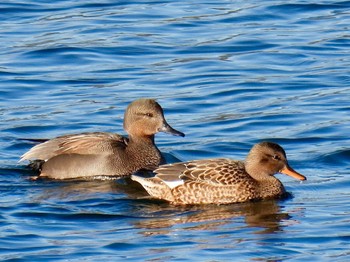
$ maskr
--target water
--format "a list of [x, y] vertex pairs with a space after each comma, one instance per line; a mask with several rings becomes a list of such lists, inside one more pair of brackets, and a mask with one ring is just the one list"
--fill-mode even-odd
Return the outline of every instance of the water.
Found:
[[[1, 82], [0, 123], [0, 258], [4, 261], [115, 261], [127, 259], [133, 261], [263, 261], [348, 261], [350, 257], [350, 197], [349, 161], [350, 157], [350, 76], [350, 1], [126, 1], [24, 1], [14, 0], [0, 3], [0, 78]], [[157, 135], [157, 144], [170, 161], [220, 157], [243, 159], [252, 145], [262, 139], [280, 143], [286, 149], [291, 165], [309, 180], [301, 183], [278, 174], [293, 197], [285, 200], [220, 206], [211, 205], [205, 206], [175, 207], [163, 202], [150, 200], [142, 189], [111, 181], [68, 182], [27, 180], [31, 173], [17, 159], [33, 145], [27, 138], [49, 138], [64, 134], [89, 131], [105, 131], [122, 133], [122, 113], [129, 102], [140, 97], [155, 97], [164, 108], [167, 120], [174, 127], [186, 133], [185, 139], [164, 134]]]

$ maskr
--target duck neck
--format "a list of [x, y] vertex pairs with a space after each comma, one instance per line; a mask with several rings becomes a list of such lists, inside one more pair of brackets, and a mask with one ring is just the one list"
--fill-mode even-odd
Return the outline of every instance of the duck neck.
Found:
[[269, 198], [276, 197], [283, 194], [285, 191], [283, 184], [275, 177], [274, 176], [269, 174], [268, 172], [258, 168], [255, 168], [256, 165], [246, 165], [246, 170], [251, 177], [256, 181], [257, 185], [257, 191], [259, 195], [260, 198]]
[[155, 145], [154, 139], [154, 135], [147, 136], [143, 135], [144, 136], [136, 135], [129, 134], [129, 143], [134, 144], [145, 144], [149, 145], [150, 144]]
[[279, 180], [273, 176], [267, 176], [257, 181], [259, 190], [258, 189], [261, 198], [271, 198], [278, 197], [284, 194], [285, 193], [285, 189], [283, 185], [280, 180]]
[[161, 152], [159, 150], [156, 146], [154, 142], [154, 135], [145, 137], [146, 136], [135, 136], [129, 135], [129, 142], [126, 151], [131, 162], [136, 163], [143, 169], [147, 169], [151, 170], [155, 169], [159, 165], [162, 160]]

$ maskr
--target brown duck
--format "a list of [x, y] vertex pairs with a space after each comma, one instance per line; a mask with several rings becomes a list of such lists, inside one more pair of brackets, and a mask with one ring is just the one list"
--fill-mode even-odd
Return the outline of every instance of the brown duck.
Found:
[[184, 136], [184, 134], [172, 128], [165, 120], [161, 106], [155, 100], [149, 99], [138, 99], [129, 104], [125, 112], [124, 119], [124, 129], [128, 134], [128, 138], [113, 133], [97, 132], [74, 134], [57, 137], [35, 146], [22, 156], [20, 160], [41, 160], [40, 173], [39, 177], [46, 177], [54, 179], [93, 178], [117, 178], [129, 176], [136, 171], [143, 169], [154, 170], [161, 162], [161, 154], [154, 142], [154, 135], [158, 132], [165, 132], [175, 135]]
[[280, 180], [273, 176], [277, 173], [282, 173], [300, 180], [306, 180], [306, 177], [298, 173], [289, 166], [284, 149], [280, 145], [269, 142], [262, 142], [255, 145], [250, 151], [245, 161], [240, 161], [229, 159], [218, 159], [198, 160], [180, 163], [170, 164], [161, 166], [155, 170], [156, 176], [149, 178], [144, 178], [133, 174], [131, 178], [141, 184], [151, 196], [159, 199], [163, 199], [177, 205], [190, 204], [207, 204], [211, 203], [220, 204], [224, 204], [282, 197], [286, 192], [284, 187]]

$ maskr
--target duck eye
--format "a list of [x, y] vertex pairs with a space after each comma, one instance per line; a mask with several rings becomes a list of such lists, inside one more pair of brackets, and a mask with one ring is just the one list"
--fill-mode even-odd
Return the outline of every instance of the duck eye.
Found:
[[273, 159], [277, 160], [281, 160], [281, 157], [278, 155], [273, 155]]
[[151, 113], [146, 113], [145, 115], [149, 117], [153, 117], [153, 114]]

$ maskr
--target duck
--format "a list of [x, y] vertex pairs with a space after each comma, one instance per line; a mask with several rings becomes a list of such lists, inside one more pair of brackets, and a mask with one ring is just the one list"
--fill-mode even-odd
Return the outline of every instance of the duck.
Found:
[[106, 132], [88, 132], [77, 134], [72, 134], [60, 136], [46, 141], [35, 146], [21, 156], [20, 161], [29, 160], [37, 169], [40, 174], [34, 178], [46, 178], [59, 180], [80, 178], [89, 179], [116, 179], [125, 177], [129, 177], [132, 173], [142, 170], [153, 170], [161, 164], [163, 160], [161, 153], [155, 144], [154, 138], [156, 133], [163, 132], [178, 136], [184, 137], [185, 134], [171, 127], [165, 119], [163, 109], [156, 100], [148, 98], [140, 98], [130, 103], [125, 110], [123, 126], [128, 136], [126, 137], [119, 134]]
[[282, 173], [302, 181], [307, 178], [293, 169], [288, 163], [285, 151], [279, 144], [264, 141], [256, 144], [252, 147], [244, 161], [225, 158], [205, 159], [161, 165], [154, 170], [155, 176], [149, 177], [145, 177], [135, 174], [131, 176], [131, 179], [141, 184], [151, 197], [167, 201], [175, 205], [218, 204], [227, 204], [281, 198], [286, 195], [286, 191], [281, 181], [274, 176], [276, 173]]

